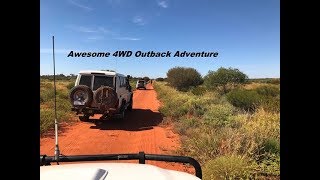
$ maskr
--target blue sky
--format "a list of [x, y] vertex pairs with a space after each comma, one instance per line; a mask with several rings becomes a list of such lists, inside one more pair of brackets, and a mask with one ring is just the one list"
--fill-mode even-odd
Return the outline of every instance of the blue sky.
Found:
[[[230, 67], [237, 68], [252, 78], [280, 77], [280, 0], [152, 0], [40, 0], [40, 75], [53, 74], [52, 51], [52, 36], [55, 35], [55, 42], [56, 74], [76, 74], [81, 70], [90, 70], [113, 69], [123, 74], [129, 74], [133, 76], [165, 77], [169, 68], [179, 66], [196, 68], [203, 76], [210, 70], [216, 70], [220, 67]], [[207, 51], [219, 53], [218, 57], [214, 58], [173, 58], [151, 58], [131, 57], [121, 58], [112, 56], [99, 58], [85, 57], [77, 58], [66, 57], [71, 50], [78, 52], [114, 52], [118, 50], [143, 51], [169, 51], [174, 52], [178, 51], [198, 52]]]

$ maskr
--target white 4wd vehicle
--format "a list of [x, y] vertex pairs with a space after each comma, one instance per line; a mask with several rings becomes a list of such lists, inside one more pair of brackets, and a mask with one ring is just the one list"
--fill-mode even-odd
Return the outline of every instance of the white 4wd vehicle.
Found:
[[80, 71], [75, 83], [75, 87], [71, 89], [69, 97], [72, 105], [72, 111], [74, 111], [78, 114], [83, 114], [83, 116], [79, 116], [80, 121], [88, 121], [90, 116], [94, 116], [94, 114], [102, 114], [101, 120], [110, 117], [117, 117], [123, 120], [124, 116], [125, 110], [132, 110], [133, 100], [133, 95], [129, 81], [129, 75], [127, 76], [117, 73], [113, 71]]
[[136, 84], [136, 89], [138, 89], [142, 88], [142, 89], [146, 90], [146, 84], [145, 80], [138, 80]]

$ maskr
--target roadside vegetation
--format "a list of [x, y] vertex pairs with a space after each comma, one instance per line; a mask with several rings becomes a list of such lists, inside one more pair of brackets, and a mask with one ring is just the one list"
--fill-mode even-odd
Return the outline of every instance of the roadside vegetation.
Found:
[[[164, 122], [173, 122], [175, 131], [181, 135], [182, 147], [178, 152], [183, 155], [187, 155], [193, 157], [199, 161], [203, 168], [203, 179], [280, 179], [280, 91], [279, 80], [268, 79], [268, 81], [252, 81], [248, 79], [246, 75], [237, 69], [229, 68], [221, 68], [216, 71], [210, 71], [202, 80], [202, 84], [192, 85], [188, 85], [178, 88], [166, 81], [156, 81], [154, 86], [162, 105], [159, 110], [165, 117]], [[178, 82], [183, 82], [185, 76], [179, 72], [174, 77], [179, 78]], [[168, 71], [167, 80], [175, 73], [175, 69], [182, 69], [179, 67]]]
[[[54, 122], [55, 118], [54, 109], [54, 93], [53, 76], [41, 76], [40, 79], [40, 135], [52, 128], [54, 128]], [[71, 105], [69, 101], [69, 91], [74, 85], [75, 81], [75, 77], [57, 76], [56, 79], [56, 91], [57, 97], [56, 95], [57, 104], [56, 102], [57, 108], [57, 118], [58, 122], [65, 122], [69, 121], [72, 115], [70, 109], [71, 109]]]

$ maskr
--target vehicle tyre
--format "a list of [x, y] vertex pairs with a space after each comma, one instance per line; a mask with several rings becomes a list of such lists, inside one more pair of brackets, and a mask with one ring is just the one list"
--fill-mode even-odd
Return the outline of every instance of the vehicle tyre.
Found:
[[130, 111], [132, 111], [133, 107], [133, 97], [131, 97], [131, 100], [129, 106], [126, 108]]
[[107, 108], [112, 108], [116, 107], [116, 106], [118, 102], [118, 98], [116, 93], [114, 89], [108, 86], [102, 86], [95, 91], [94, 96], [94, 100], [97, 104], [102, 105], [104, 106], [102, 107], [109, 109]]
[[87, 106], [91, 106], [93, 99], [93, 93], [91, 89], [88, 86], [84, 85], [78, 85], [74, 87], [70, 90], [69, 98], [72, 105], [75, 106], [82, 105]]
[[120, 113], [120, 117], [119, 115], [117, 119], [119, 121], [124, 121], [126, 117], [125, 109], [124, 111], [123, 109]]
[[124, 121], [126, 117], [125, 100], [124, 102], [122, 102], [119, 114], [117, 115], [115, 119], [118, 121]]

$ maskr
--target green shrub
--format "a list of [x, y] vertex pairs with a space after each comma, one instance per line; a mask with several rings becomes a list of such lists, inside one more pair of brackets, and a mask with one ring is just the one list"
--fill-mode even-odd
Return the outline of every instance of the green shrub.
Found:
[[69, 82], [66, 87], [67, 87], [68, 90], [70, 90], [75, 86], [75, 82]]
[[230, 103], [236, 107], [241, 108], [247, 111], [254, 111], [261, 103], [263, 97], [260, 95], [254, 90], [238, 89], [236, 89], [226, 94], [227, 99]]
[[158, 93], [158, 97], [163, 103], [159, 110], [164, 116], [170, 116], [174, 118], [178, 118], [183, 116], [187, 114], [199, 117], [203, 115], [207, 109], [208, 105], [217, 100], [217, 97], [212, 93], [206, 95], [202, 97], [196, 96], [191, 93], [189, 93], [179, 92], [172, 88], [164, 85], [157, 82], [154, 86], [156, 90]]
[[185, 101], [184, 107], [185, 105], [188, 110], [188, 114], [191, 115], [198, 117], [202, 116], [207, 110], [209, 105], [212, 103], [211, 100], [211, 98], [200, 97], [196, 96], [192, 95], [194, 96], [188, 96], [189, 98], [186, 103]]
[[[40, 109], [40, 134], [41, 134], [54, 127], [55, 116], [54, 111], [53, 109]], [[67, 121], [70, 117], [70, 115], [68, 113], [61, 111], [58, 110], [57, 113], [57, 118], [58, 122], [65, 121]]]
[[47, 130], [48, 129], [54, 127], [54, 111], [47, 109], [40, 109], [40, 134], [41, 134]]
[[129, 79], [129, 83], [131, 87], [132, 90], [135, 90], [136, 88], [136, 83], [137, 81], [133, 79]]
[[272, 138], [267, 138], [264, 143], [263, 145], [264, 147], [264, 151], [270, 153], [276, 154], [280, 154], [280, 143], [278, 139], [274, 138], [270, 137]]
[[40, 89], [43, 89], [41, 88], [46, 89], [52, 89], [53, 88], [53, 84], [46, 82], [40, 82]]
[[265, 96], [269, 96], [274, 97], [279, 96], [280, 92], [280, 89], [274, 86], [266, 85], [258, 87], [254, 90], [256, 90], [258, 94]]
[[206, 92], [206, 88], [201, 86], [199, 86], [191, 88], [191, 90], [192, 94], [200, 96], [204, 95]]
[[43, 96], [40, 95], [40, 103], [46, 102], [45, 101], [43, 97]]
[[267, 80], [266, 83], [275, 84], [280, 84], [280, 79], [270, 79], [272, 80]]
[[[270, 151], [277, 152], [279, 147], [280, 137], [280, 115], [277, 113], [272, 113], [265, 111], [262, 109], [258, 109], [254, 114], [250, 115], [248, 119], [243, 124], [241, 127], [240, 131], [245, 135], [244, 139], [251, 140], [252, 138], [256, 144], [255, 149], [251, 150], [256, 154], [253, 154], [257, 157], [258, 157], [263, 153], [262, 149], [269, 148], [268, 150]], [[243, 150], [247, 151], [249, 150], [245, 149]]]
[[157, 78], [154, 80], [159, 81], [164, 81], [166, 79], [159, 77], [161, 78]]
[[247, 75], [240, 71], [240, 70], [232, 68], [225, 68], [221, 67], [216, 71], [209, 71], [207, 75], [204, 78], [204, 84], [209, 88], [219, 89], [219, 87], [222, 87], [222, 93], [226, 93], [231, 89], [237, 86], [237, 85], [245, 83], [248, 79]]
[[271, 112], [280, 112], [280, 98], [279, 96], [275, 97], [265, 96], [264, 97], [260, 99], [262, 99], [260, 106], [265, 110]]
[[62, 99], [58, 98], [57, 101], [57, 109], [61, 111], [70, 112], [71, 112], [71, 105], [70, 101], [66, 100], [67, 99]]
[[[40, 109], [40, 134], [44, 133], [45, 132], [49, 129], [53, 127], [54, 127], [54, 121], [55, 117], [54, 116], [54, 102], [55, 104], [54, 98], [55, 96], [54, 91], [53, 84], [49, 82], [49, 83], [45, 82], [41, 82], [40, 85], [40, 104], [41, 102]], [[61, 83], [57, 85], [59, 85], [56, 92], [57, 96], [56, 95], [57, 114], [57, 118], [59, 122], [63, 121], [67, 121], [70, 119], [71, 111], [71, 105], [69, 101], [69, 93], [67, 89], [64, 87], [68, 86], [68, 84], [64, 82]]]
[[255, 176], [254, 167], [255, 169], [255, 164], [251, 162], [247, 158], [236, 155], [227, 155], [225, 156], [221, 156], [209, 161], [204, 165], [203, 174], [203, 179], [206, 180], [223, 180], [228, 179], [226, 180], [237, 179], [253, 179]]
[[211, 104], [208, 109], [204, 115], [204, 121], [207, 125], [212, 126], [225, 126], [228, 124], [232, 123], [231, 120], [233, 120], [229, 117], [233, 114], [233, 108], [231, 105], [227, 104], [221, 105], [223, 104]]
[[177, 123], [176, 124], [176, 129], [180, 135], [191, 135], [187, 133], [190, 132], [192, 133], [194, 131], [190, 131], [190, 129], [193, 130], [195, 128], [199, 127], [201, 123], [199, 119], [194, 117], [186, 117], [184, 116], [179, 118]]
[[184, 94], [180, 94], [174, 89], [158, 82], [157, 81], [154, 85], [154, 89], [155, 88], [157, 92], [162, 92], [157, 95], [159, 99], [163, 102], [162, 106], [160, 106], [159, 110], [164, 116], [177, 118], [185, 115], [189, 112], [188, 105], [185, 103], [189, 100], [188, 95]]
[[160, 112], [164, 114], [162, 115], [174, 117], [179, 117], [183, 116], [187, 114], [189, 110], [187, 106], [185, 105], [185, 101], [186, 103], [188, 99], [185, 96], [181, 95], [180, 95], [175, 98], [171, 99], [163, 98], [165, 102], [165, 105], [161, 106], [159, 109]]
[[280, 83], [280, 78], [261, 78], [259, 79], [250, 79], [247, 81], [251, 82], [260, 83], [265, 83], [279, 85]]
[[142, 78], [144, 79], [142, 80], [146, 80], [144, 81], [147, 82], [151, 79], [150, 78], [146, 76]]
[[57, 90], [57, 98], [66, 99], [64, 100], [69, 100], [69, 92], [65, 90]]
[[205, 162], [215, 157], [219, 154], [219, 150], [220, 140], [222, 139], [221, 134], [218, 130], [210, 128], [203, 126], [199, 126], [199, 128], [196, 128], [184, 129], [184, 133], [188, 138], [184, 139], [182, 144], [181, 151], [185, 154], [196, 159], [200, 162]]
[[52, 88], [50, 89], [49, 87], [48, 89], [42, 90], [40, 90], [40, 102], [46, 102], [51, 100], [54, 99], [55, 94], [54, 93], [54, 89]]
[[199, 85], [202, 83], [202, 79], [201, 75], [197, 70], [193, 68], [179, 67], [174, 67], [176, 68], [171, 68], [167, 73], [167, 81], [170, 85], [171, 86], [178, 89], [178, 90], [185, 91], [189, 89], [190, 87]]
[[266, 158], [262, 160], [262, 162], [258, 164], [259, 172], [259, 174], [263, 177], [275, 177], [272, 179], [280, 179], [280, 156], [279, 154], [275, 154], [269, 153]]
[[[40, 134], [41, 134], [54, 127], [54, 121], [55, 117], [54, 116], [54, 110], [48, 109], [40, 109]], [[71, 117], [70, 113], [69, 113], [62, 111], [57, 111], [57, 118], [58, 122], [64, 122], [69, 121], [69, 120]]]
[[[68, 112], [68, 113], [72, 111], [70, 111], [71, 109], [71, 104], [69, 100], [67, 99], [63, 99], [59, 97], [57, 97], [56, 102], [58, 112], [59, 111]], [[52, 99], [52, 100], [45, 103], [47, 108], [52, 109], [54, 109], [54, 99]]]

